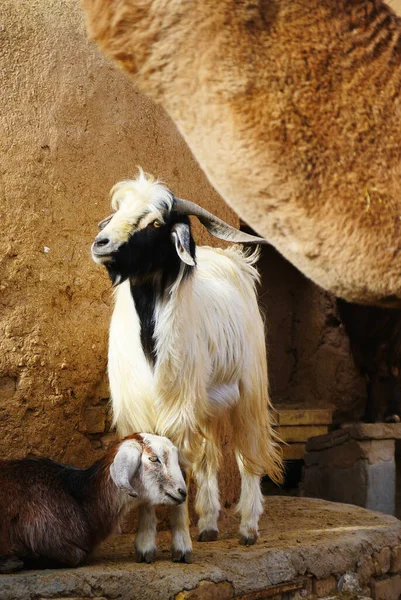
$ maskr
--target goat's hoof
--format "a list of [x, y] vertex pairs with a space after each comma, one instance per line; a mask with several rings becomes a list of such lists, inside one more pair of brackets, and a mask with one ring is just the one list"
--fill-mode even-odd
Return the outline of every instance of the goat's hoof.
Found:
[[12, 556], [8, 557], [0, 557], [0, 574], [10, 574], [20, 570], [24, 568], [24, 562], [16, 556]]
[[199, 534], [198, 539], [199, 542], [207, 542], [216, 541], [218, 536], [218, 531], [216, 530], [211, 529], [207, 530], [204, 530]]
[[239, 541], [240, 545], [250, 546], [255, 544], [257, 540], [257, 534], [255, 533], [251, 533], [245, 536], [243, 535], [241, 535]]
[[157, 551], [156, 549], [154, 549], [143, 552], [136, 550], [135, 557], [136, 555], [136, 562], [139, 563], [145, 563], [150, 564], [154, 561], [156, 557]]
[[173, 562], [190, 564], [191, 562], [191, 558], [192, 552], [190, 551], [184, 551], [176, 549], [172, 549], [172, 560]]

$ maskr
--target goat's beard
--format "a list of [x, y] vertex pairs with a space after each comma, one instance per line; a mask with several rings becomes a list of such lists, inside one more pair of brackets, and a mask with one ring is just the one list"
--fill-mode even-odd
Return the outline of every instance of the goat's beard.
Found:
[[109, 264], [105, 264], [105, 265], [113, 287], [117, 287], [119, 285], [128, 278], [128, 276], [124, 276], [121, 272], [114, 269], [113, 267], [113, 263], [107, 263]]

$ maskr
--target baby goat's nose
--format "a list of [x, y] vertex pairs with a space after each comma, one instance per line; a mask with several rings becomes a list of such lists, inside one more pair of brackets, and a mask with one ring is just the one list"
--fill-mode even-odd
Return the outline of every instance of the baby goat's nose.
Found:
[[187, 492], [184, 490], [180, 488], [179, 487], [178, 491], [182, 498], [185, 500], [187, 496]]

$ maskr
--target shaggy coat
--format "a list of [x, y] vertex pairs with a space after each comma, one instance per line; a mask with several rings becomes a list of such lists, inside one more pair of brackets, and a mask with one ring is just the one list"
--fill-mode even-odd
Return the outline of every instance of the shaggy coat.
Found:
[[[140, 507], [140, 513], [145, 514], [148, 506], [154, 504], [178, 505], [184, 501], [186, 496], [186, 486], [179, 466], [177, 450], [170, 441], [162, 437], [146, 434], [133, 434], [113, 447], [106, 456], [87, 469], [81, 469], [61, 464], [46, 458], [0, 461], [0, 573], [11, 572], [24, 566], [35, 567], [76, 566], [84, 561], [96, 546], [111, 533], [121, 517], [128, 508]], [[139, 537], [145, 524], [139, 519]]]
[[160, 0], [84, 0], [90, 36], [97, 40], [102, 50], [132, 76], [140, 89], [166, 108], [213, 185], [238, 214], [314, 282], [349, 301], [401, 306], [401, 21], [382, 0], [178, 0]]
[[[221, 249], [194, 246], [188, 214], [179, 213], [178, 200], [169, 189], [141, 172], [138, 178], [117, 184], [112, 191], [112, 206], [116, 212], [104, 221], [92, 247], [93, 259], [106, 267], [115, 287], [115, 306], [110, 327], [108, 370], [114, 421], [121, 436], [140, 428], [168, 437], [179, 449], [186, 465], [191, 466], [198, 484], [197, 503], [201, 541], [217, 537], [217, 520], [220, 508], [217, 483], [222, 428], [227, 420], [231, 420], [234, 446], [242, 478], [242, 486], [239, 507], [242, 517], [240, 530], [243, 543], [255, 543], [262, 502], [259, 480], [266, 473], [276, 481], [281, 480], [282, 464], [272, 425], [268, 384], [264, 327], [258, 305], [255, 287], [259, 277], [255, 265], [259, 252], [251, 254], [237, 246]], [[182, 519], [182, 531], [173, 531], [173, 547], [186, 560], [191, 548], [187, 523]], [[199, 216], [201, 221], [221, 236], [226, 228], [230, 239], [247, 237], [209, 214]], [[200, 208], [189, 202], [195, 213]]]

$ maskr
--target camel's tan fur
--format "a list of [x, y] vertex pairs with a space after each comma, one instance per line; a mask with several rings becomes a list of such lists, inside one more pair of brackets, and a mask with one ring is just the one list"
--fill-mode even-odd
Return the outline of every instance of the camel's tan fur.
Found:
[[105, 53], [133, 75], [139, 88], [164, 106], [177, 125], [214, 186], [235, 210], [299, 269], [319, 285], [351, 301], [401, 306], [401, 22], [382, 0], [84, 0], [91, 36], [96, 39]]

